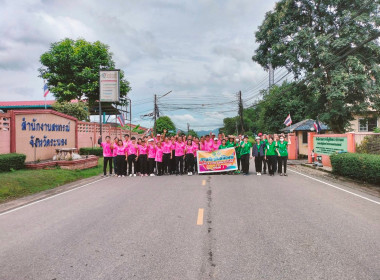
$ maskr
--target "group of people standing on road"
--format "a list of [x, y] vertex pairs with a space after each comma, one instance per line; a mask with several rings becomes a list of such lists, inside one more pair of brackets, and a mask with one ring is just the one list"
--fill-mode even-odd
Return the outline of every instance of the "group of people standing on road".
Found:
[[107, 166], [109, 166], [109, 176], [114, 172], [117, 177], [134, 176], [143, 176], [182, 175], [186, 173], [190, 176], [197, 173], [197, 151], [203, 151], [212, 152], [221, 149], [234, 148], [236, 153], [238, 168], [233, 174], [249, 174], [250, 159], [254, 159], [257, 175], [266, 174], [268, 169], [269, 176], [274, 176], [277, 170], [281, 176], [287, 176], [286, 171], [288, 154], [287, 147], [291, 142], [287, 139], [284, 134], [278, 135], [279, 134], [270, 135], [259, 133], [253, 144], [249, 141], [249, 137], [240, 135], [238, 136], [231, 135], [227, 136], [221, 133], [216, 137], [213, 133], [199, 138], [185, 135], [166, 136], [167, 131], [165, 129], [163, 135], [158, 134], [155, 136], [143, 136], [137, 139], [126, 134], [124, 136], [124, 140], [116, 137], [112, 141], [110, 136], [106, 136], [104, 143], [99, 139], [98, 143], [103, 148], [104, 164], [104, 176], [107, 176]]

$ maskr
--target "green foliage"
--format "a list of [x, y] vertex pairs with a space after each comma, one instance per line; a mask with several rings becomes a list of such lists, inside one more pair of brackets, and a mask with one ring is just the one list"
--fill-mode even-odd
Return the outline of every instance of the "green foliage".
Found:
[[45, 190], [54, 188], [77, 180], [96, 176], [102, 173], [103, 165], [103, 159], [101, 158], [97, 167], [83, 170], [68, 170], [57, 168], [52, 169], [32, 170], [25, 169], [12, 172], [6, 172], [1, 174], [0, 195], [0, 203], [13, 199], [40, 192]]
[[[43, 67], [39, 68], [40, 76], [47, 81], [50, 90], [59, 102], [68, 101], [75, 99], [81, 100], [86, 97], [89, 101], [89, 106], [92, 107], [98, 99], [99, 93], [99, 69], [115, 69], [115, 64], [108, 46], [98, 41], [92, 43], [82, 39], [74, 40], [66, 38], [66, 39], [51, 44], [50, 50], [41, 55], [40, 60]], [[125, 98], [130, 89], [128, 81], [124, 77], [124, 72], [120, 70], [120, 96], [125, 102]]]
[[161, 116], [163, 117], [159, 117], [156, 121], [156, 133], [158, 134], [162, 134], [164, 131], [165, 128], [167, 132], [172, 131], [176, 131], [176, 128], [173, 122], [170, 118], [171, 117], [165, 116]]
[[[144, 130], [140, 129], [140, 125], [137, 125], [130, 131], [134, 133], [143, 134], [144, 132]], [[126, 124], [124, 127], [120, 126], [119, 127], [124, 130], [127, 130], [128, 133], [130, 129], [130, 126]]]
[[16, 170], [24, 168], [24, 165], [26, 157], [24, 154], [11, 153], [9, 154], [0, 154], [0, 172]]
[[380, 157], [377, 155], [362, 154], [350, 153], [343, 153], [341, 154], [335, 154], [330, 156], [330, 158], [334, 174], [345, 176], [362, 181], [378, 184], [380, 185]]
[[198, 137], [198, 135], [196, 131], [192, 129], [189, 129], [189, 133], [188, 131], [187, 136], [191, 135], [193, 137]]
[[328, 124], [335, 132], [340, 133], [344, 132], [354, 114], [368, 110], [370, 104], [376, 111], [380, 109], [380, 47], [375, 39], [379, 37], [378, 27], [380, 23], [377, 10], [380, 1], [366, 0], [328, 0], [324, 1], [314, 0], [291, 1], [287, 0], [280, 0], [276, 5], [274, 10], [267, 13], [263, 22], [256, 33], [256, 40], [259, 45], [252, 59], [267, 69], [270, 62], [274, 68], [284, 67], [294, 74], [295, 78], [302, 78], [306, 87], [302, 92], [317, 101], [312, 108], [314, 115], [319, 114], [320, 120]]
[[376, 127], [373, 131], [375, 133], [380, 133], [380, 127]]
[[[263, 98], [259, 101], [251, 108], [244, 109], [243, 114], [245, 128], [246, 134], [263, 132], [264, 133], [275, 133], [285, 127], [283, 123], [288, 114], [290, 113], [294, 124], [307, 118], [316, 118], [316, 114], [313, 108], [315, 106], [315, 102], [311, 96], [304, 94], [305, 86], [292, 83], [285, 82], [280, 86], [274, 86], [268, 91], [263, 92]], [[236, 134], [236, 122], [239, 123], [239, 117], [224, 118], [224, 126], [223, 130], [226, 135], [232, 134]]]
[[81, 101], [74, 103], [64, 101], [62, 102], [55, 102], [53, 105], [53, 109], [57, 111], [74, 117], [81, 121], [88, 121], [89, 117], [89, 111], [88, 107], [86, 103]]
[[101, 157], [103, 156], [103, 149], [100, 147], [93, 147], [95, 148], [89, 147], [79, 148], [79, 154], [82, 155], [93, 155]]
[[359, 153], [372, 154], [376, 154], [380, 155], [380, 135], [375, 135], [377, 134], [373, 135], [365, 136], [365, 137], [359, 146], [357, 146], [356, 151]]

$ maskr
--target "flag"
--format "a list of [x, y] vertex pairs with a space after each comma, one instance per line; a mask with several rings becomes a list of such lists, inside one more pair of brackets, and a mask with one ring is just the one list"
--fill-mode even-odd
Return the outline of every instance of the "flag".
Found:
[[321, 125], [319, 121], [320, 120], [316, 120], [315, 122], [314, 120], [314, 127], [316, 132], [319, 133], [320, 133], [321, 129]]
[[45, 83], [44, 86], [44, 97], [46, 97], [49, 93], [49, 89], [47, 83]]
[[286, 126], [290, 126], [292, 124], [292, 120], [290, 114], [289, 114], [285, 120], [284, 123]]
[[125, 125], [125, 120], [123, 115], [121, 114], [120, 113], [117, 117], [118, 121], [119, 121], [121, 126], [124, 127]]

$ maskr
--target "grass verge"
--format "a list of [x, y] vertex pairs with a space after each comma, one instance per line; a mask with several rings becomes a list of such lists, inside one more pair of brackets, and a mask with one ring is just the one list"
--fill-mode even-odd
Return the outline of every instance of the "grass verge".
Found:
[[18, 198], [50, 189], [69, 183], [101, 174], [103, 169], [103, 158], [100, 158], [97, 167], [83, 170], [66, 170], [58, 168], [38, 170], [26, 170], [28, 169], [0, 173], [0, 203], [8, 201], [12, 199]]

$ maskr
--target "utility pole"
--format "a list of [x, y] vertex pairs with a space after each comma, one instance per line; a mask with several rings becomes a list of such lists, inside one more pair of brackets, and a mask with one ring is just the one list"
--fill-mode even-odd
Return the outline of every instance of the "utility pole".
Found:
[[268, 64], [269, 74], [269, 90], [274, 84], [274, 71], [271, 63]]
[[190, 125], [191, 124], [187, 123], [187, 133], [189, 136]]
[[154, 135], [156, 135], [156, 127], [157, 113], [158, 113], [157, 110], [157, 96], [155, 93], [154, 98]]
[[244, 128], [243, 111], [243, 107], [242, 94], [240, 90], [238, 94], [239, 104], [239, 111], [240, 121], [241, 131], [244, 135], [245, 131]]

